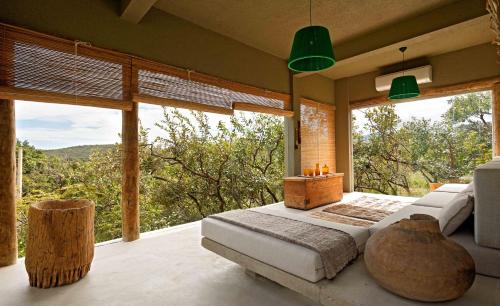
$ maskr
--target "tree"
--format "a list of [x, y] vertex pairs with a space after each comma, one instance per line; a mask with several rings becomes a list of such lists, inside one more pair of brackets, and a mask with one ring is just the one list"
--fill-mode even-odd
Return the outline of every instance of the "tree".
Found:
[[158, 191], [154, 196], [156, 202], [164, 204], [164, 210], [171, 224], [176, 224], [197, 220], [210, 214], [238, 208], [244, 208], [276, 202], [282, 199], [282, 178], [284, 174], [284, 156], [283, 123], [279, 118], [267, 115], [258, 115], [251, 119], [242, 116], [232, 117], [230, 128], [221, 122], [214, 130], [210, 128], [207, 116], [202, 113], [192, 113], [194, 121], [177, 111], [169, 113], [165, 109], [164, 120], [157, 125], [164, 130], [167, 136], [158, 138], [150, 146], [152, 157], [156, 159], [155, 166], [150, 173], [155, 180]]
[[453, 97], [448, 102], [449, 108], [438, 122], [433, 122], [429, 119], [415, 118], [402, 122], [396, 112], [394, 106], [382, 106], [366, 110], [365, 115], [367, 122], [363, 128], [355, 127], [353, 137], [355, 180], [355, 189], [362, 191], [372, 191], [390, 194], [412, 194], [419, 195], [427, 191], [428, 182], [456, 182], [466, 179], [471, 176], [473, 170], [479, 165], [491, 159], [492, 138], [491, 129], [491, 93], [475, 93]]
[[401, 132], [399, 128], [400, 120], [396, 113], [393, 105], [389, 105], [370, 109], [364, 113], [368, 121], [365, 127], [369, 135], [364, 135], [360, 133], [355, 133], [354, 140], [354, 148], [353, 153], [355, 157], [354, 170], [355, 168], [355, 190], [373, 191], [381, 193], [398, 194], [401, 188], [409, 193], [409, 181], [406, 174], [407, 170], [410, 165], [401, 157], [404, 153], [404, 140], [401, 136]]

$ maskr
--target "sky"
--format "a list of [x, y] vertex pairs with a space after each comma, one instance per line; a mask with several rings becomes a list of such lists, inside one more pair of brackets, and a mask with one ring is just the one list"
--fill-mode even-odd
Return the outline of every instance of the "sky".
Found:
[[[121, 131], [121, 111], [116, 110], [57, 104], [16, 101], [16, 128], [17, 138], [22, 141], [27, 140], [31, 144], [40, 149], [54, 149], [80, 145], [101, 144], [111, 144], [120, 142], [119, 135]], [[403, 120], [409, 120], [412, 116], [429, 118], [433, 120], [439, 120], [441, 115], [449, 108], [446, 97], [396, 104], [396, 111]], [[162, 134], [162, 130], [156, 127], [155, 123], [160, 121], [163, 117], [163, 112], [160, 106], [140, 104], [139, 115], [142, 126], [150, 130], [149, 137], [151, 141]], [[225, 115], [207, 113], [210, 122], [213, 127], [220, 121], [229, 122], [229, 116]], [[357, 116], [357, 125], [362, 126], [366, 121], [358, 109], [352, 113]], [[250, 112], [245, 115], [251, 116]]]
[[[22, 141], [26, 140], [31, 144], [40, 149], [54, 149], [80, 145], [103, 144], [111, 144], [120, 142], [119, 134], [121, 133], [121, 111], [108, 109], [57, 104], [16, 101], [16, 133], [17, 139]], [[160, 121], [163, 117], [163, 109], [159, 106], [140, 104], [139, 117], [143, 127], [150, 129], [150, 136], [151, 140], [162, 134], [162, 130], [156, 127], [155, 123]], [[206, 113], [213, 127], [220, 121], [229, 122], [229, 116]]]
[[[402, 121], [406, 121], [413, 117], [430, 119], [434, 121], [437, 121], [441, 119], [441, 115], [445, 113], [449, 106], [447, 101], [452, 97], [439, 97], [441, 98], [436, 98], [395, 104], [396, 112], [398, 114]], [[367, 121], [362, 112], [367, 109], [362, 109], [358, 110], [354, 110], [353, 114], [356, 118], [356, 125], [360, 127], [364, 126]]]

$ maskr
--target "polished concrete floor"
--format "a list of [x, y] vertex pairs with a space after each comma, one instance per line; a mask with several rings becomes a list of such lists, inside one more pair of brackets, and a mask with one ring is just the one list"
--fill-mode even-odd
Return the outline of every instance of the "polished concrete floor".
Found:
[[119, 242], [97, 246], [91, 270], [85, 278], [74, 284], [57, 288], [46, 289], [30, 288], [23, 259], [13, 266], [0, 268], [0, 306], [34, 305], [53, 306], [121, 306], [134, 305], [145, 306], [168, 305], [233, 305], [244, 306], [249, 305], [298, 306], [317, 305], [306, 298], [266, 279], [249, 277], [241, 267], [200, 247], [200, 222], [180, 226], [147, 234], [138, 241], [127, 243]]
[[[91, 270], [85, 278], [74, 284], [58, 288], [40, 289], [29, 287], [28, 279], [22, 259], [14, 266], [0, 268], [0, 306], [34, 305], [53, 306], [122, 306], [133, 305], [146, 306], [167, 305], [264, 306], [268, 305], [279, 306], [319, 306], [316, 303], [294, 292], [261, 277], [254, 278], [247, 275], [241, 267], [205, 249], [200, 246], [200, 223], [196, 222], [146, 234], [138, 241], [127, 243], [120, 242], [106, 243], [97, 247]], [[338, 275], [334, 281], [337, 293], [350, 296], [355, 304], [392, 306], [401, 305], [422, 305], [408, 300], [394, 299], [392, 295], [374, 285], [367, 275], [363, 265], [353, 265]], [[451, 305], [500, 305], [500, 280], [486, 277], [478, 277], [473, 287], [463, 298], [451, 303]]]

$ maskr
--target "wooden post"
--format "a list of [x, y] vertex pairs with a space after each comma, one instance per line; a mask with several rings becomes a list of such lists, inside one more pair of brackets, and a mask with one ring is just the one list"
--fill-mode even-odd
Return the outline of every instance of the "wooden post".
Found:
[[15, 130], [15, 105], [13, 100], [0, 100], [0, 267], [15, 264], [17, 259], [17, 245], [16, 222], [16, 141]]
[[18, 150], [17, 159], [17, 173], [16, 177], [17, 193], [17, 198], [20, 199], [22, 198], [22, 190], [23, 184], [22, 186], [23, 166], [23, 148], [19, 146]]
[[122, 178], [122, 198], [121, 202], [122, 212], [122, 236], [124, 241], [133, 241], [139, 238], [140, 233], [139, 206], [139, 144], [138, 113], [138, 104], [133, 102], [133, 107], [131, 111], [122, 111], [122, 161], [123, 165]]
[[493, 156], [500, 156], [500, 83], [496, 83], [493, 88], [492, 97], [492, 112], [493, 132]]

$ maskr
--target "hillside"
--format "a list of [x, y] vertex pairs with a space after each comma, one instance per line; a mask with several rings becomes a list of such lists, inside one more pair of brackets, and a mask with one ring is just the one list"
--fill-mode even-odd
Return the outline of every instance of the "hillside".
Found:
[[106, 144], [104, 145], [83, 145], [57, 149], [48, 150], [44, 150], [44, 153], [51, 156], [55, 156], [63, 158], [74, 159], [88, 159], [91, 153], [96, 150], [105, 151], [113, 148], [115, 146], [112, 144]]

